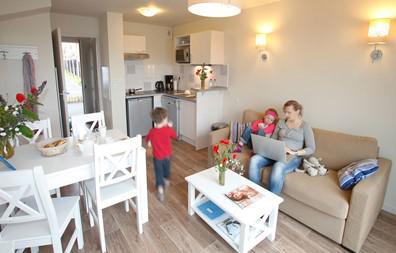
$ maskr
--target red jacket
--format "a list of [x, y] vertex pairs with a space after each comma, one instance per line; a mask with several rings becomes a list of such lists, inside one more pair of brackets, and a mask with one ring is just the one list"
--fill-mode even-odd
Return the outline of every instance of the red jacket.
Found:
[[[261, 123], [264, 123], [264, 120], [257, 120], [253, 122], [251, 126], [252, 132], [255, 134], [257, 134], [260, 128], [257, 126]], [[268, 134], [270, 135], [274, 132], [275, 128], [275, 124], [269, 124], [268, 126], [264, 128], [264, 132], [267, 136]]]

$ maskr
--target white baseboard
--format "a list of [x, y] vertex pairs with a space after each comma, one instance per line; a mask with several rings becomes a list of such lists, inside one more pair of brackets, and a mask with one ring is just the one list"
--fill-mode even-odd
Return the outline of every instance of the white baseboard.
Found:
[[388, 204], [384, 204], [383, 209], [384, 210], [391, 213], [396, 215], [396, 207]]

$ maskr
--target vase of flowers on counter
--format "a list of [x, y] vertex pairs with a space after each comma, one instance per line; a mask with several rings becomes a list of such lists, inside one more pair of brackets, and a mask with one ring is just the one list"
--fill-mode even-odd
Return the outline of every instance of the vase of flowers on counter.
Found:
[[225, 185], [225, 173], [227, 169], [231, 169], [235, 172], [241, 175], [243, 174], [243, 166], [239, 160], [237, 158], [237, 154], [233, 152], [235, 148], [235, 144], [231, 143], [229, 139], [223, 139], [218, 144], [213, 147], [213, 151], [215, 162], [215, 166], [217, 170], [219, 173], [218, 181], [220, 185]]
[[213, 72], [214, 71], [210, 70], [208, 65], [204, 63], [201, 66], [201, 68], [196, 70], [195, 74], [200, 77], [201, 83], [201, 89], [206, 89], [205, 81], [208, 77], [208, 73], [212, 74]]
[[1, 94], [0, 97], [0, 155], [6, 159], [8, 159], [14, 155], [14, 148], [16, 141], [17, 135], [22, 135], [28, 138], [33, 138], [33, 131], [25, 124], [28, 120], [32, 122], [38, 120], [38, 115], [33, 111], [35, 106], [42, 105], [38, 102], [38, 98], [45, 86], [46, 82], [44, 82], [39, 88], [33, 87], [29, 94], [17, 93], [15, 97], [16, 103], [12, 104], [8, 104]]

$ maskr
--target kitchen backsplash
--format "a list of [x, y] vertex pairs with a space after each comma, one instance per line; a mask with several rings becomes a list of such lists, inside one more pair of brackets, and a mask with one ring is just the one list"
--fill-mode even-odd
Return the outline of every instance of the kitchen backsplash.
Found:
[[126, 89], [137, 88], [142, 88], [145, 90], [155, 90], [155, 82], [160, 80], [164, 81], [164, 76], [168, 75], [173, 73], [173, 66], [169, 64], [147, 64], [141, 60], [131, 60], [129, 61], [125, 61], [126, 85]]
[[[141, 60], [130, 60], [125, 62], [126, 84], [126, 89], [139, 88], [146, 90], [155, 90], [155, 82], [160, 80], [164, 81], [164, 75], [174, 74], [175, 82], [180, 75], [180, 85], [176, 88], [183, 90], [194, 88], [200, 88], [201, 83], [199, 78], [196, 74], [197, 70], [202, 68], [201, 66], [185, 64], [149, 64]], [[213, 65], [208, 67], [208, 72], [212, 70], [212, 73], [208, 73], [208, 77], [206, 80], [206, 85], [228, 87], [228, 65]]]
[[[174, 72], [175, 78], [176, 80], [179, 75], [181, 84], [179, 88], [180, 89], [184, 90], [192, 88], [200, 88], [201, 84], [200, 78], [196, 73], [197, 69], [202, 69], [202, 67], [198, 65], [176, 64]], [[228, 87], [228, 65], [213, 65], [208, 67], [208, 72], [212, 71], [212, 73], [208, 73], [208, 77], [206, 80], [207, 87], [210, 83], [213, 87], [214, 86]]]

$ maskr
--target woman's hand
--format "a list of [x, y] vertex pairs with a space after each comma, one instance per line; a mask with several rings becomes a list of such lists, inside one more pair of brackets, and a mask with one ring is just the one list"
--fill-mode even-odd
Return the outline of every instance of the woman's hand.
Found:
[[258, 128], [263, 129], [265, 128], [265, 124], [263, 123], [259, 123], [258, 126]]
[[298, 152], [296, 151], [291, 150], [289, 147], [285, 147], [285, 150], [286, 154], [294, 155], [298, 155]]

